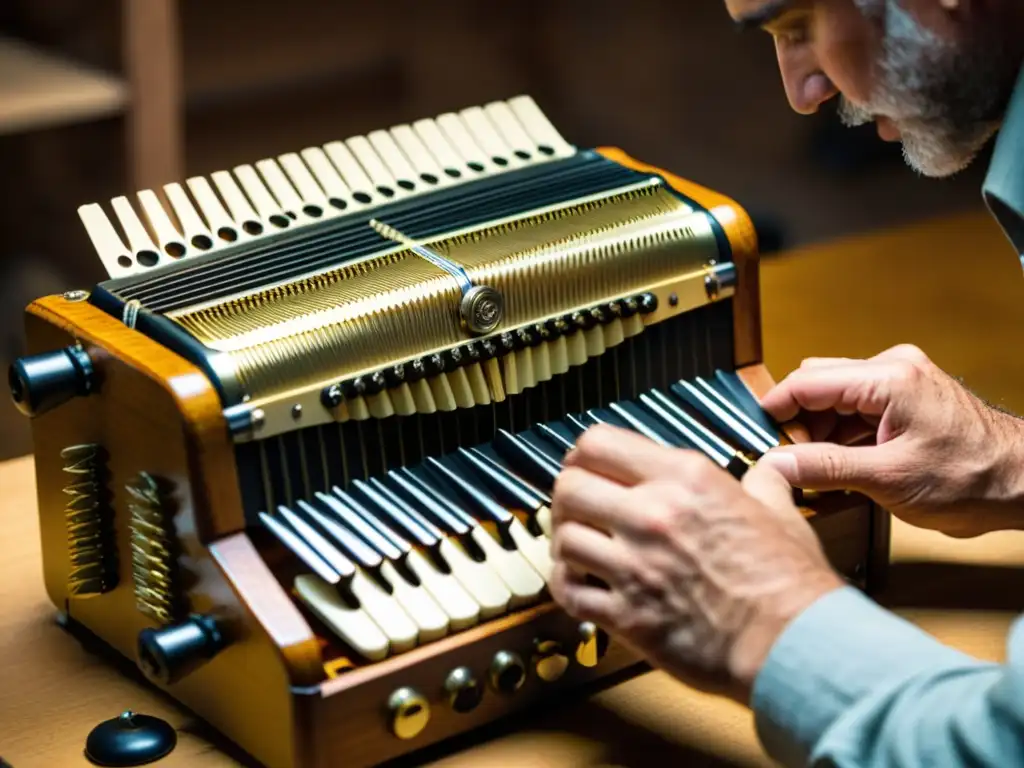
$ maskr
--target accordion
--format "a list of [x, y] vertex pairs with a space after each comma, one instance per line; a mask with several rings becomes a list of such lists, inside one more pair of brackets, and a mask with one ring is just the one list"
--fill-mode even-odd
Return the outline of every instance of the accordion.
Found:
[[[312, 147], [78, 209], [108, 278], [91, 288], [37, 299], [26, 310], [27, 353], [8, 372], [13, 401], [32, 421], [46, 589], [64, 623], [135, 663], [146, 677], [266, 767], [370, 765], [415, 752], [509, 715], [645, 670], [644, 662], [592, 624], [575, 622], [550, 599], [550, 503], [563, 456], [588, 426], [607, 421], [668, 445], [701, 451], [736, 478], [779, 442], [802, 439], [798, 430], [774, 423], [757, 405], [772, 380], [762, 361], [756, 232], [748, 215], [730, 199], [610, 148], [582, 150], [568, 143], [530, 97], [519, 96]], [[800, 501], [836, 569], [863, 590], [881, 582], [888, 558], [887, 513], [856, 494], [806, 494]]]

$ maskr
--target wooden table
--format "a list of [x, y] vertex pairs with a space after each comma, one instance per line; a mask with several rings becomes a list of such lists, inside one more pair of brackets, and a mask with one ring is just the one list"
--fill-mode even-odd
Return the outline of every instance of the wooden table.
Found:
[[[763, 267], [764, 319], [767, 363], [778, 378], [807, 355], [869, 355], [899, 341], [915, 341], [984, 397], [1024, 413], [1024, 363], [1019, 336], [1024, 327], [1024, 276], [1009, 247], [984, 213], [973, 214], [797, 252], [768, 260]], [[81, 753], [90, 728], [128, 708], [164, 717], [179, 728], [179, 747], [159, 766], [234, 766], [240, 764], [215, 745], [215, 737], [167, 700], [94, 659], [56, 626], [42, 585], [32, 460], [24, 458], [0, 464], [0, 754], [17, 768], [69, 768], [87, 764]], [[769, 765], [754, 736], [750, 713], [733, 703], [693, 693], [657, 671], [571, 704], [556, 715], [507, 723], [502, 730], [435, 763], [446, 766], [514, 766]], [[894, 574], [885, 602], [945, 641], [984, 658], [1003, 659], [1005, 632], [1016, 613], [1024, 608], [1024, 534], [998, 534], [962, 543], [897, 524], [894, 528]]]

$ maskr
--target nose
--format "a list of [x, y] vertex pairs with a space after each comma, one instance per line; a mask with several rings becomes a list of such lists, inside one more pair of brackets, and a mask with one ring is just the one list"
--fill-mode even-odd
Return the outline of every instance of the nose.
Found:
[[820, 68], [811, 46], [807, 45], [795, 46], [776, 44], [779, 67], [787, 98], [793, 110], [804, 115], [816, 113], [820, 106], [837, 95], [838, 91], [827, 75]]

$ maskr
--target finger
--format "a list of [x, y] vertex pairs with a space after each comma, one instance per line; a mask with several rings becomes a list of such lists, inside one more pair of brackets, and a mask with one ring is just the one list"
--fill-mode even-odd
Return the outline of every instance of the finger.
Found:
[[864, 446], [850, 447], [827, 443], [806, 443], [772, 449], [761, 458], [758, 464], [767, 464], [783, 476], [790, 485], [803, 489], [823, 491], [834, 490], [849, 490], [870, 493], [892, 468], [891, 443], [881, 446]]
[[810, 357], [804, 359], [801, 363], [801, 368], [816, 368], [855, 364], [865, 362], [862, 360], [853, 358], [837, 357]]
[[773, 509], [784, 509], [793, 507], [792, 495], [793, 491], [792, 487], [783, 474], [770, 462], [766, 463], [762, 460], [744, 474], [741, 485], [745, 492], [766, 506]]
[[779, 421], [790, 421], [802, 410], [813, 411], [835, 410], [838, 414], [848, 415], [856, 413], [873, 416], [881, 416], [890, 399], [891, 384], [900, 371], [890, 362], [866, 362], [855, 365], [800, 369], [796, 370], [762, 398], [761, 406]]
[[872, 360], [879, 361], [893, 361], [895, 360], [909, 362], [917, 364], [926, 364], [931, 362], [927, 355], [919, 348], [915, 345], [909, 344], [900, 344], [887, 349], [873, 357]]
[[568, 614], [581, 621], [591, 621], [598, 625], [610, 626], [614, 618], [620, 611], [620, 600], [615, 592], [586, 584], [570, 571], [565, 563], [556, 563], [549, 584], [552, 597]]
[[556, 533], [552, 541], [552, 556], [556, 562], [564, 562], [575, 572], [593, 575], [610, 585], [622, 583], [623, 574], [629, 569], [629, 556], [624, 552], [621, 541], [591, 527], [570, 521], [563, 524]]
[[678, 449], [661, 446], [636, 432], [609, 425], [602, 424], [590, 428], [578, 438], [574, 450], [563, 460], [563, 466], [575, 466], [603, 476], [619, 484], [631, 486], [659, 477], [676, 476], [681, 470], [680, 464], [684, 452]]
[[604, 531], [610, 532], [622, 528], [629, 516], [629, 490], [623, 486], [586, 469], [572, 466], [563, 469], [556, 479], [552, 497], [551, 515], [553, 532], [557, 535], [558, 529], [568, 521], [579, 522]]

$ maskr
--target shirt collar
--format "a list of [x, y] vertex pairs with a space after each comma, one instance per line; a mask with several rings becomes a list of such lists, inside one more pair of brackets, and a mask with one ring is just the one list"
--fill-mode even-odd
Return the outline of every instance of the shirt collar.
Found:
[[982, 196], [989, 210], [1010, 241], [1024, 266], [1024, 68], [1022, 68], [998, 136], [982, 190]]

